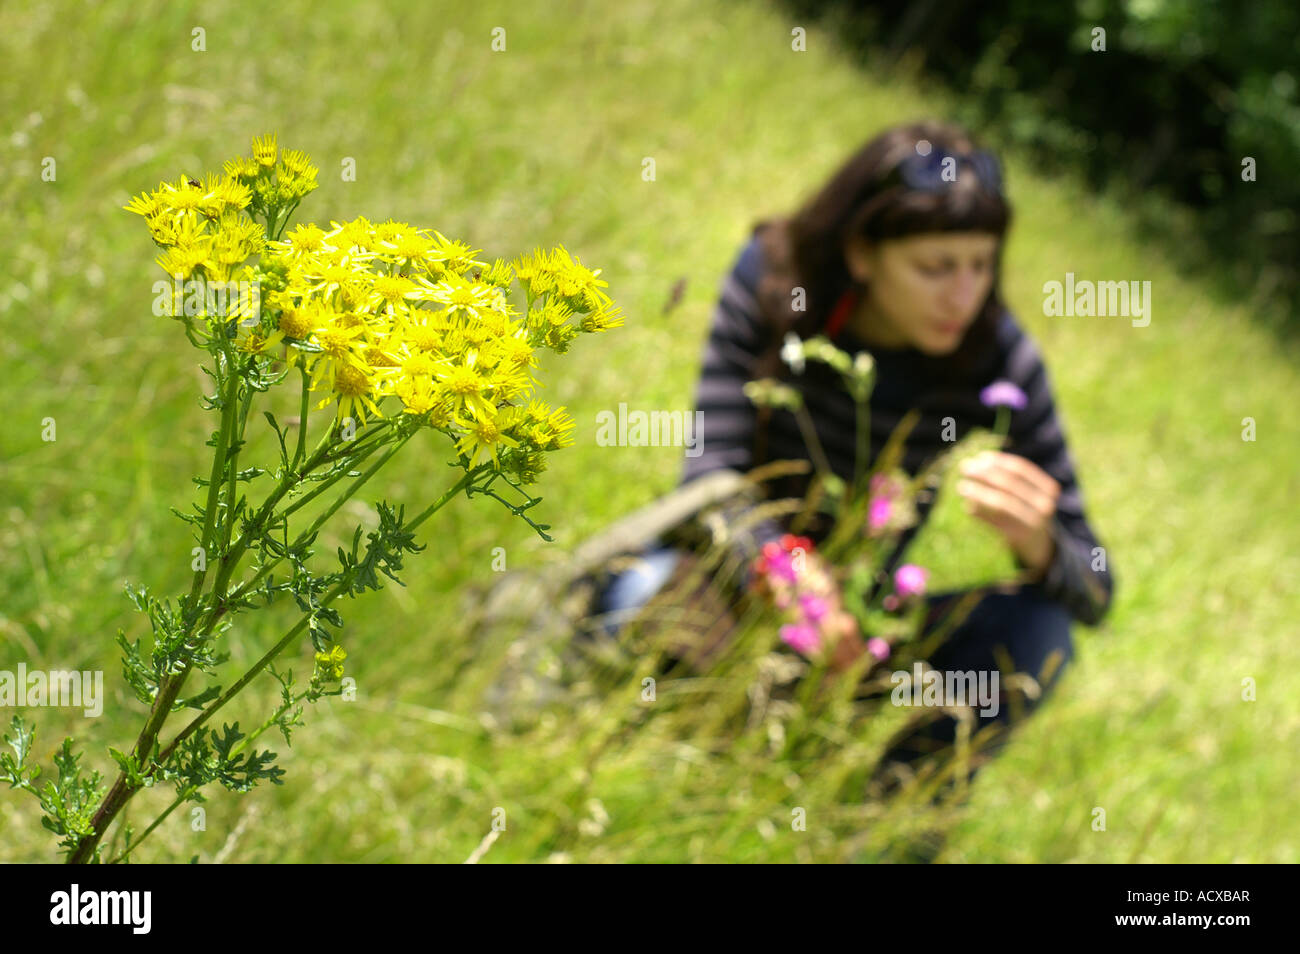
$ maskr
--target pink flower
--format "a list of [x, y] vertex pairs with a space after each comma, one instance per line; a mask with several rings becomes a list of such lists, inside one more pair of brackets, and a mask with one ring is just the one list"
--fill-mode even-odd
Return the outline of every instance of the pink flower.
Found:
[[819, 623], [826, 615], [828, 611], [828, 606], [825, 600], [820, 597], [810, 593], [804, 593], [799, 598], [800, 606], [807, 621], [814, 624]]
[[876, 533], [888, 524], [892, 510], [892, 502], [887, 496], [879, 496], [871, 500], [869, 507], [868, 524], [869, 532]]
[[807, 654], [815, 652], [820, 648], [820, 639], [814, 626], [807, 623], [783, 625], [780, 629], [780, 638], [787, 644], [801, 654]]
[[879, 661], [885, 660], [890, 654], [890, 646], [885, 640], [879, 637], [871, 637], [866, 644], [866, 648], [869, 653]]
[[896, 473], [877, 473], [871, 477], [869, 488], [873, 496], [883, 496], [887, 498], [893, 498], [899, 496], [904, 488], [903, 483]]
[[771, 575], [788, 582], [795, 582], [796, 575], [790, 555], [782, 551], [767, 557], [767, 570]]
[[928, 571], [914, 564], [906, 564], [899, 567], [895, 573], [894, 580], [896, 592], [901, 599], [906, 599], [912, 596], [920, 596], [925, 592], [928, 575]]

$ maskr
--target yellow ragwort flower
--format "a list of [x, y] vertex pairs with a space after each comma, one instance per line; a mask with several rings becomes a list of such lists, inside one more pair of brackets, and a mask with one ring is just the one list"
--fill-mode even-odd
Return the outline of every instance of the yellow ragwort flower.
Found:
[[268, 169], [275, 166], [278, 152], [275, 133], [270, 133], [258, 138], [253, 138], [251, 150], [253, 158], [259, 165]]

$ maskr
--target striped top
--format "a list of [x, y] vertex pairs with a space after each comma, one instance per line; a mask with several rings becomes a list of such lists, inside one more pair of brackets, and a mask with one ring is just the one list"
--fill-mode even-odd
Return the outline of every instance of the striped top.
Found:
[[[824, 331], [849, 353], [870, 350], [876, 363], [876, 382], [870, 398], [870, 454], [873, 461], [906, 413], [915, 408], [921, 416], [906, 441], [902, 465], [912, 475], [953, 445], [944, 436], [959, 440], [975, 427], [994, 428], [996, 411], [981, 404], [979, 391], [994, 380], [1005, 379], [1017, 385], [1029, 398], [1026, 408], [1011, 415], [1008, 451], [1030, 459], [1061, 485], [1053, 531], [1057, 542], [1055, 557], [1039, 586], [1081, 623], [1095, 626], [1109, 610], [1113, 589], [1110, 562], [1089, 525], [1065, 437], [1039, 350], [1006, 310], [998, 321], [995, 347], [983, 364], [961, 375], [939, 372], [934, 360], [914, 349], [871, 349], [845, 325], [854, 300], [846, 297], [839, 300]], [[757, 235], [748, 241], [722, 285], [705, 349], [695, 406], [702, 414], [701, 452], [686, 461], [682, 483], [722, 467], [744, 472], [756, 465], [757, 409], [743, 393], [743, 385], [755, 377], [756, 361], [768, 345], [769, 334], [758, 307], [757, 290], [763, 262]], [[856, 435], [856, 406], [837, 372], [821, 362], [808, 361], [801, 375], [789, 375], [784, 382], [800, 390], [832, 469], [845, 480], [853, 479]], [[812, 459], [792, 412], [772, 410], [763, 460]], [[773, 497], [803, 496], [810, 477], [798, 476], [768, 485]], [[747, 551], [785, 531], [775, 520], [754, 529]], [[903, 537], [889, 565], [898, 565], [915, 528]], [[813, 540], [823, 540], [830, 527], [824, 524], [804, 530]], [[945, 436], [945, 418], [952, 418]]]

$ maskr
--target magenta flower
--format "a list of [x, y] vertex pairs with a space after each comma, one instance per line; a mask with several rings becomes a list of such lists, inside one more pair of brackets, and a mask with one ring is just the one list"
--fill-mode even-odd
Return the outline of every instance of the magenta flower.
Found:
[[798, 652], [806, 655], [817, 651], [820, 647], [820, 639], [815, 627], [807, 623], [781, 625], [779, 633], [782, 640]]
[[772, 575], [791, 583], [796, 582], [796, 575], [790, 554], [780, 551], [766, 558], [768, 570]]
[[828, 609], [826, 601], [812, 593], [804, 593], [799, 598], [800, 606], [807, 621], [814, 624], [818, 623], [826, 616]]
[[869, 506], [868, 523], [869, 532], [876, 533], [888, 524], [892, 510], [892, 501], [887, 497], [881, 496], [872, 499]]
[[892, 515], [894, 501], [902, 492], [903, 488], [899, 480], [892, 474], [877, 473], [872, 476], [869, 484], [871, 497], [867, 524], [869, 533], [874, 535], [887, 526]]
[[890, 655], [890, 646], [885, 640], [879, 637], [871, 637], [866, 644], [866, 648], [869, 653], [879, 661], [885, 660]]
[[925, 592], [928, 575], [928, 571], [914, 564], [906, 564], [899, 567], [895, 573], [894, 580], [896, 592], [900, 598], [906, 599], [912, 596], [920, 596]]
[[870, 481], [869, 488], [872, 495], [884, 496], [891, 499], [901, 493], [903, 486], [897, 477], [893, 474], [878, 473], [873, 475]]
[[1008, 407], [1016, 411], [1023, 410], [1027, 405], [1027, 398], [1025, 394], [1018, 386], [1007, 380], [997, 380], [980, 391], [980, 400], [986, 407]]

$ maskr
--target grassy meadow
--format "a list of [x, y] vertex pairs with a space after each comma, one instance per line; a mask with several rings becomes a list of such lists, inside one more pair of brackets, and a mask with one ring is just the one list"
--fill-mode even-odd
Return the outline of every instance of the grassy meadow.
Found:
[[[179, 326], [150, 314], [155, 250], [140, 220], [121, 209], [131, 196], [246, 151], [250, 136], [270, 131], [321, 166], [320, 183], [295, 220], [398, 219], [468, 241], [490, 260], [561, 243], [604, 277], [628, 322], [543, 363], [544, 398], [574, 414], [576, 445], [555, 455], [539, 486], [550, 545], [490, 500], [459, 500], [440, 514], [398, 586], [340, 606], [358, 701], [323, 700], [289, 746], [268, 733], [287, 777], [244, 796], [210, 790], [204, 831], [178, 811], [139, 850], [136, 861], [463, 862], [504, 810], [507, 824], [482, 861], [808, 861], [893, 859], [894, 835], [927, 824], [922, 808], [842, 797], [843, 780], [879, 746], [885, 723], [849, 734], [830, 721], [803, 725], [820, 757], [758, 729], [720, 745], [706, 680], [661, 685], [662, 718], [640, 704], [638, 680], [610, 693], [587, 693], [517, 733], [483, 715], [482, 694], [509, 636], [465, 631], [465, 591], [492, 581], [495, 547], [513, 570], [545, 565], [677, 483], [680, 448], [597, 446], [596, 413], [614, 408], [688, 409], [719, 284], [758, 216], [790, 209], [877, 129], [909, 119], [952, 114], [945, 94], [853, 65], [826, 30], [809, 28], [806, 53], [791, 51], [789, 14], [765, 2], [504, 3], [43, 3], [21, 0], [0, 7], [0, 45], [11, 77], [1, 87], [0, 356], [6, 414], [0, 433], [0, 669], [104, 669], [107, 700], [100, 719], [61, 709], [32, 710], [42, 764], [69, 733], [104, 774], [117, 771], [106, 750], [133, 740], [144, 711], [124, 686], [114, 635], [148, 636], [122, 585], [146, 582], [157, 595], [181, 594], [190, 582], [191, 529], [168, 511], [192, 500], [212, 424], [197, 400], [208, 385]], [[1045, 353], [1090, 511], [1117, 575], [1117, 605], [1100, 630], [1075, 629], [1077, 658], [1054, 698], [978, 778], [938, 860], [950, 862], [1300, 862], [1300, 818], [1292, 808], [1300, 772], [1300, 596], [1300, 360], [1265, 303], [1233, 300], [1211, 270], [1189, 275], [1171, 264], [1179, 236], [1139, 237], [1124, 201], [1044, 177], [1014, 154], [1004, 157], [1016, 218], [1005, 260], [1004, 294]], [[427, 502], [451, 484], [445, 446], [414, 441], [321, 538], [325, 556], [375, 519], [373, 500]], [[1042, 284], [1078, 278], [1152, 281], [1152, 322], [1042, 315]], [[33, 798], [0, 791], [0, 861], [58, 860]], [[293, 620], [282, 609], [239, 619], [227, 637], [233, 675]], [[247, 724], [265, 714], [277, 687], [266, 678], [227, 711]], [[139, 828], [171, 799], [147, 791], [127, 811]], [[793, 808], [806, 809], [807, 831], [790, 830]], [[56, 180], [41, 181], [43, 157], [57, 160]], [[506, 50], [492, 51], [492, 28], [505, 27]], [[57, 440], [41, 440], [44, 418], [56, 419]], [[206, 51], [191, 50], [193, 28], [205, 30]], [[344, 159], [355, 159], [356, 182], [340, 178]], [[1106, 809], [1106, 831], [1093, 831], [1094, 808]], [[656, 180], [642, 181], [644, 158], [655, 158]], [[297, 413], [286, 391], [275, 413]], [[310, 667], [309, 644], [290, 665]], [[679, 279], [685, 296], [664, 310]]]

